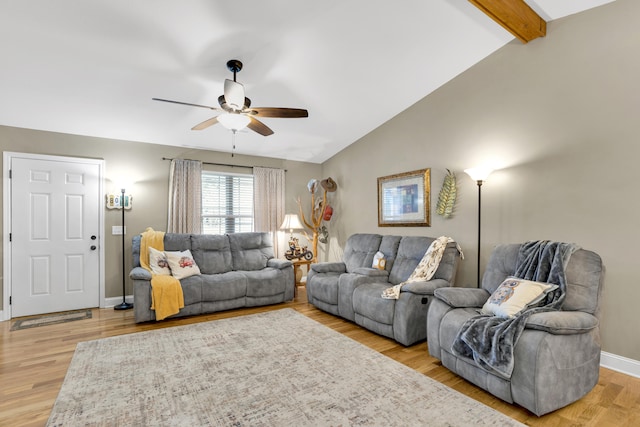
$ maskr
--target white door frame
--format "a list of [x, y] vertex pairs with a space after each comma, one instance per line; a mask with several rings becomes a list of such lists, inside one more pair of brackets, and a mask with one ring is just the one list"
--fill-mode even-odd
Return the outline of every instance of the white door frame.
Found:
[[[4, 151], [3, 156], [3, 226], [2, 232], [3, 236], [3, 280], [3, 304], [0, 313], [0, 321], [11, 319], [11, 306], [9, 302], [12, 286], [11, 275], [11, 245], [9, 241], [9, 235], [11, 231], [11, 191], [10, 168], [12, 158], [16, 157], [36, 160], [63, 161], [73, 163], [88, 163], [98, 165], [99, 170], [98, 183], [98, 189], [99, 195], [104, 194], [104, 160], [96, 159], [46, 155]], [[101, 202], [104, 198], [98, 197], [100, 206], [98, 206], [99, 234], [98, 244], [99, 258], [99, 301], [100, 307], [105, 307], [105, 265], [104, 254], [104, 207]]]

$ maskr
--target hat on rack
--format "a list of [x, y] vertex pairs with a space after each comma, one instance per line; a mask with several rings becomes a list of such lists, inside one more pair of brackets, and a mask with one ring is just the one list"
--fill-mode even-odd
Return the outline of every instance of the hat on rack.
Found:
[[316, 192], [318, 184], [318, 180], [316, 179], [311, 179], [308, 183], [307, 185], [309, 192], [313, 194]]
[[330, 177], [327, 178], [321, 181], [321, 185], [326, 191], [331, 192], [335, 192], [337, 188], [337, 185], [335, 181]]

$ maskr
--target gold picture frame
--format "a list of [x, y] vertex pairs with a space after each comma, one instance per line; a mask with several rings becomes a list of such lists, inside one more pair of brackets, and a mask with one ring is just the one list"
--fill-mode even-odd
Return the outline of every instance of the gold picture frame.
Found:
[[378, 188], [378, 227], [394, 226], [413, 227], [430, 227], [430, 168], [424, 169], [377, 178]]

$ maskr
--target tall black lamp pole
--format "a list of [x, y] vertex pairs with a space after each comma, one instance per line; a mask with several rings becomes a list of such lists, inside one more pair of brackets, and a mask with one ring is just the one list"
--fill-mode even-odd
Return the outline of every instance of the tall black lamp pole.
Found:
[[121, 198], [120, 203], [122, 211], [122, 228], [121, 232], [122, 236], [122, 294], [123, 300], [121, 304], [114, 306], [114, 310], [125, 310], [133, 308], [133, 304], [126, 302], [125, 296], [126, 294], [125, 286], [126, 282], [125, 263], [125, 190], [123, 187], [121, 190]]
[[481, 188], [483, 183], [492, 171], [492, 169], [482, 168], [473, 168], [464, 170], [472, 179], [476, 181], [478, 188], [478, 227], [477, 256], [477, 287], [480, 288], [481, 284], [480, 276], [481, 252]]

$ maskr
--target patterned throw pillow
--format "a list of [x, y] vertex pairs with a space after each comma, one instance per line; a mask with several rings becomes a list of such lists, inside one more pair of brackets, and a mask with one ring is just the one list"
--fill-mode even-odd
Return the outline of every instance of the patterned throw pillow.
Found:
[[181, 279], [195, 275], [200, 275], [201, 273], [189, 249], [184, 251], [165, 251], [165, 254], [169, 263], [173, 277]]
[[526, 308], [534, 306], [541, 302], [545, 298], [546, 294], [558, 288], [558, 285], [531, 281], [508, 276], [502, 283], [492, 294], [482, 308], [482, 313], [506, 318], [515, 316]]
[[148, 249], [149, 255], [149, 265], [153, 273], [159, 275], [171, 275], [171, 271], [169, 267], [169, 264], [165, 255], [164, 252], [157, 250], [153, 248], [149, 247]]

